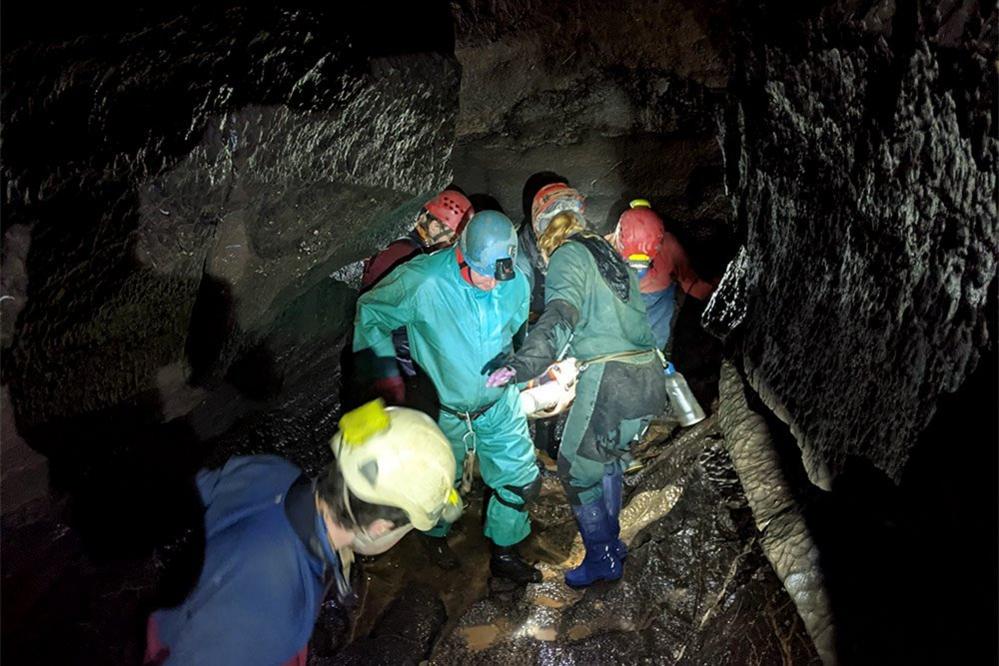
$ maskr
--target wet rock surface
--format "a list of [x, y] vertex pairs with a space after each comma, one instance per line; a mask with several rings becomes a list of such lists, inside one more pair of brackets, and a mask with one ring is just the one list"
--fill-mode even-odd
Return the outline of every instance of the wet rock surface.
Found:
[[614, 4], [586, 1], [569, 8], [550, 3], [477, 0], [455, 6], [456, 57], [462, 65], [461, 102], [452, 164], [457, 180], [472, 191], [489, 193], [516, 222], [530, 209], [522, 190], [532, 173], [551, 170], [565, 177], [587, 197], [587, 218], [599, 231], [610, 231], [631, 198], [648, 198], [689, 250], [697, 268], [708, 277], [720, 274], [733, 250], [727, 219], [731, 212], [724, 191], [721, 150], [718, 143], [715, 118], [728, 78], [727, 52], [712, 43], [711, 11], [679, 2], [651, 3], [640, 0]]
[[[235, 361], [271, 330], [282, 313], [338, 269], [365, 256], [410, 223], [391, 212], [404, 203], [446, 184], [458, 80], [446, 23], [425, 33], [416, 53], [398, 57], [414, 39], [388, 45], [380, 41], [396, 35], [390, 25], [380, 35], [357, 34], [367, 17], [278, 7], [191, 10], [157, 22], [140, 15], [105, 47], [109, 38], [100, 33], [55, 43], [29, 42], [5, 54], [4, 161], [6, 222], [30, 227], [32, 242], [25, 261], [31, 287], [19, 316], [11, 367], [12, 393], [22, 430], [122, 405], [144, 408], [153, 420], [186, 411], [184, 398], [162, 408], [187, 381], [216, 386]], [[341, 332], [349, 318], [349, 304], [336, 312]]]
[[827, 490], [850, 456], [863, 456], [897, 482], [920, 432], [928, 425], [940, 395], [954, 391], [967, 379], [995, 333], [987, 331], [987, 298], [996, 279], [997, 225], [995, 167], [999, 154], [995, 133], [996, 9], [986, 3], [842, 3], [792, 9], [785, 3], [747, 4], [737, 50], [741, 64], [732, 88], [737, 103], [728, 114], [724, 144], [729, 187], [737, 210], [737, 234], [745, 239], [744, 282], [734, 281], [716, 298], [742, 302], [741, 349], [749, 382], [798, 439], [810, 479]]
[[726, 448], [742, 487], [746, 490], [747, 501], [760, 534], [759, 544], [795, 605], [814, 644], [824, 663], [837, 663], [836, 625], [815, 539], [807, 522], [804, 509], [795, 494], [793, 480], [784, 472], [778, 447], [774, 443], [765, 419], [749, 407], [741, 377], [730, 363], [726, 362], [722, 366], [718, 419], [726, 444]]

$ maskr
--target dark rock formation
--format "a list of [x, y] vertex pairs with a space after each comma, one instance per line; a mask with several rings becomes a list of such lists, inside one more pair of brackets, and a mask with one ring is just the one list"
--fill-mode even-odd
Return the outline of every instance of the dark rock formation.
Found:
[[747, 500], [758, 530], [760, 546], [792, 599], [818, 653], [826, 664], [836, 663], [836, 636], [831, 604], [822, 571], [818, 549], [793, 488], [793, 484], [782, 468], [779, 451], [775, 445], [765, 419], [750, 408], [746, 398], [741, 377], [729, 362], [722, 364], [718, 420], [732, 464], [747, 495]]
[[725, 124], [726, 170], [737, 213], [737, 234], [746, 240], [740, 280], [731, 279], [715, 300], [729, 301], [728, 312], [745, 311], [739, 346], [748, 379], [769, 407], [788, 423], [801, 448], [811, 481], [827, 488], [850, 456], [863, 456], [897, 481], [920, 432], [928, 425], [940, 395], [956, 390], [975, 368], [981, 349], [991, 342], [985, 314], [987, 293], [996, 276], [997, 228], [995, 169], [999, 155], [994, 126], [996, 12], [986, 3], [838, 3], [824, 9], [779, 3], [747, 3], [737, 34], [741, 41], [738, 72], [732, 91], [737, 102]]
[[[198, 571], [198, 507], [190, 505], [189, 476], [200, 464], [218, 462], [235, 452], [280, 452], [314, 472], [331, 457], [326, 445], [339, 409], [340, 352], [352, 313], [358, 260], [407, 227], [424, 194], [447, 184], [459, 79], [447, 7], [400, 9], [386, 17], [376, 8], [277, 6], [59, 7], [37, 3], [4, 9], [3, 197], [4, 223], [2, 322], [4, 397], [4, 658], [28, 662], [135, 663], [141, 658], [144, 615], [154, 606], [177, 602]], [[14, 418], [25, 443], [50, 455], [47, 466], [14, 437]]]
[[[26, 260], [31, 292], [18, 320], [12, 372], [12, 391], [22, 430], [123, 405], [147, 405], [167, 419], [187, 411], [202, 395], [179, 396], [188, 380], [216, 385], [240, 354], [270, 331], [285, 309], [344, 265], [363, 257], [409, 222], [390, 213], [412, 197], [446, 185], [458, 80], [453, 59], [432, 52], [449, 50], [446, 26], [392, 44], [393, 30], [370, 36], [347, 31], [373, 17], [283, 9], [236, 8], [223, 11], [191, 10], [150, 24], [139, 20], [119, 34], [94, 34], [61, 43], [27, 43], [4, 57], [7, 77], [3, 127], [6, 222], [30, 228], [31, 248]], [[349, 322], [350, 303], [342, 303], [333, 337]], [[417, 41], [422, 54], [392, 55]]]
[[504, 2], [500, 0], [478, 0], [459, 4], [456, 11], [456, 55], [462, 65], [461, 103], [452, 165], [458, 180], [466, 189], [491, 193], [516, 222], [523, 214], [522, 187], [533, 173], [549, 169], [563, 175], [588, 198], [587, 218], [603, 232], [611, 229], [630, 198], [648, 197], [691, 251], [698, 268], [708, 276], [720, 273], [729, 254], [728, 205], [723, 192], [721, 151], [713, 118], [729, 75], [724, 53], [713, 45], [706, 30], [711, 18], [706, 10], [687, 7], [683, 2], [651, 3], [640, 0], [611, 4], [589, 0], [566, 8], [550, 2]]

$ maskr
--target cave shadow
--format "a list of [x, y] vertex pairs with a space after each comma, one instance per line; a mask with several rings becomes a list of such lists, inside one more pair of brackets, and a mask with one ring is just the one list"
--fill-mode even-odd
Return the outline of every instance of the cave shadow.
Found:
[[[375, 362], [370, 350], [352, 351], [352, 334], [341, 351], [340, 357], [342, 385], [341, 390], [343, 412], [349, 411], [381, 396], [373, 385], [373, 378], [377, 372], [371, 368]], [[428, 415], [436, 422], [440, 413], [440, 399], [435, 385], [424, 369], [415, 360], [411, 362], [415, 375], [403, 374], [405, 396], [403, 406], [418, 410]]]
[[[45, 440], [49, 470], [49, 494], [56, 507], [53, 530], [68, 526], [70, 537], [16, 570], [16, 576], [49, 591], [37, 598], [27, 598], [22, 606], [4, 605], [3, 657], [27, 663], [106, 663], [140, 657], [145, 641], [145, 622], [149, 613], [157, 608], [175, 605], [185, 598], [199, 577], [204, 555], [203, 505], [193, 479], [202, 459], [201, 445], [190, 429], [178, 420], [165, 424], [145, 424], [135, 417], [135, 404], [35, 429], [25, 439], [31, 441]], [[17, 540], [5, 542], [4, 549], [16, 548]], [[28, 529], [38, 529], [46, 523], [38, 523]]]
[[494, 196], [484, 193], [475, 193], [468, 196], [469, 200], [472, 204], [475, 211], [479, 212], [488, 210], [495, 211], [506, 214], [500, 202]]
[[564, 183], [569, 184], [569, 179], [554, 171], [546, 170], [531, 174], [525, 181], [522, 191], [522, 196], [521, 200], [522, 206], [522, 215], [521, 226], [531, 224], [532, 203], [535, 196], [540, 189], [548, 185], [556, 183]]
[[253, 400], [265, 400], [280, 394], [284, 384], [284, 375], [277, 363], [274, 354], [264, 342], [251, 343], [248, 348], [243, 348], [246, 336], [238, 324], [232, 286], [226, 281], [205, 273], [201, 280], [191, 315], [185, 351], [191, 371], [189, 384], [210, 389], [215, 388], [224, 381], [228, 381], [244, 395]]

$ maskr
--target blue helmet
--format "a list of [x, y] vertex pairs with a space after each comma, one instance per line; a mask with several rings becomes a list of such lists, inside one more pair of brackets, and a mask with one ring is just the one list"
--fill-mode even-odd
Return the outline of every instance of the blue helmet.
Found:
[[460, 237], [459, 246], [467, 265], [481, 275], [491, 276], [501, 281], [513, 279], [514, 275], [513, 267], [517, 251], [517, 236], [513, 225], [509, 218], [498, 211], [488, 210], [476, 213], [466, 225]]

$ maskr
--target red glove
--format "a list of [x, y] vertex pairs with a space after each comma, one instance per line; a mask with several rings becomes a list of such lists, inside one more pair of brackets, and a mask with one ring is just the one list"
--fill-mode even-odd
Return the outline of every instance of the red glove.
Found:
[[401, 376], [381, 378], [374, 382], [373, 389], [376, 395], [384, 400], [387, 405], [393, 405], [400, 406], [404, 404], [405, 400], [405, 382]]

